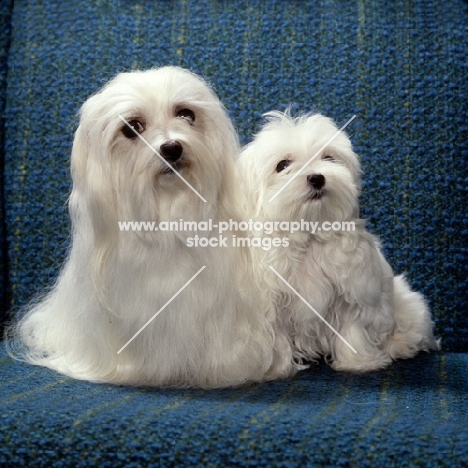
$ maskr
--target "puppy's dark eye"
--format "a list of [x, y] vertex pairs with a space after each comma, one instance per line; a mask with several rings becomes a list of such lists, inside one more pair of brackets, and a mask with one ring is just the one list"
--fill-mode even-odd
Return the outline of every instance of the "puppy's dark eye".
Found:
[[176, 113], [176, 117], [179, 118], [186, 119], [192, 125], [195, 120], [195, 114], [192, 110], [185, 108], [182, 109], [177, 111]]
[[288, 167], [292, 162], [291, 160], [283, 160], [279, 162], [276, 167], [276, 172], [278, 173], [282, 171]]
[[323, 161], [328, 161], [333, 162], [336, 160], [330, 155], [324, 155], [322, 158]]
[[137, 138], [137, 133], [140, 134], [145, 130], [143, 123], [136, 119], [133, 119], [128, 121], [129, 125], [125, 124], [122, 128], [122, 132], [125, 137], [129, 139], [133, 139]]

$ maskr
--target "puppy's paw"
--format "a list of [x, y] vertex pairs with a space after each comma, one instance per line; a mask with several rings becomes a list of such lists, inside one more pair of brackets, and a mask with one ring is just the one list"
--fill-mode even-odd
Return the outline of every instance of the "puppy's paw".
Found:
[[390, 356], [382, 356], [377, 359], [360, 359], [357, 357], [351, 360], [339, 360], [335, 359], [331, 364], [331, 366], [334, 370], [342, 372], [357, 373], [365, 373], [377, 371], [383, 369], [387, 367], [391, 364], [392, 360]]

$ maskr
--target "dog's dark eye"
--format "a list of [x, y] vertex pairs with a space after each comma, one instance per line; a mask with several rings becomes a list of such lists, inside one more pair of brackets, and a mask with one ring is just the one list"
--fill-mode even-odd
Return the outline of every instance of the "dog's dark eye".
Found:
[[324, 155], [322, 158], [322, 160], [327, 161], [333, 162], [336, 160], [330, 155]]
[[195, 114], [192, 110], [185, 108], [178, 111], [177, 110], [176, 117], [179, 118], [186, 119], [191, 125], [195, 120]]
[[282, 171], [288, 167], [292, 162], [291, 160], [283, 160], [279, 162], [276, 167], [276, 172], [278, 173]]
[[141, 134], [145, 129], [144, 125], [138, 120], [134, 119], [128, 121], [128, 126], [126, 123], [122, 128], [122, 132], [125, 137], [129, 139], [133, 139], [137, 138], [137, 133]]

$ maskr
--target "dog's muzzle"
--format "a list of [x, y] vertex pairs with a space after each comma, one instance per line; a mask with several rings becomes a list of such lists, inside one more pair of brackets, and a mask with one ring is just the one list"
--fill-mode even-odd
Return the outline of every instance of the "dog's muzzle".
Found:
[[313, 190], [310, 196], [310, 199], [315, 200], [317, 200], [321, 198], [324, 192], [323, 189], [325, 185], [326, 181], [325, 177], [321, 174], [312, 174], [308, 176], [307, 175], [307, 180], [310, 186], [311, 186]]
[[162, 172], [167, 173], [172, 173], [172, 170], [178, 170], [182, 168], [183, 164], [183, 146], [179, 141], [175, 140], [170, 140], [160, 145], [160, 153], [163, 158], [168, 162], [171, 167], [168, 167]]
[[182, 147], [181, 143], [175, 140], [171, 140], [161, 144], [160, 149], [161, 156], [169, 163], [173, 163], [180, 159], [182, 155], [183, 151], [183, 147]]

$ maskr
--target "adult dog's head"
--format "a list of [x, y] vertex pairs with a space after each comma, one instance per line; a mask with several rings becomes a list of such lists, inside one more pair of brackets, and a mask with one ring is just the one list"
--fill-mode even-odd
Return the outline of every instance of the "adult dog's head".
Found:
[[213, 215], [225, 203], [224, 194], [232, 185], [233, 162], [238, 148], [236, 133], [221, 103], [205, 82], [197, 75], [178, 67], [164, 67], [156, 69], [119, 74], [84, 103], [80, 112], [80, 124], [75, 137], [72, 158], [73, 192], [71, 198], [71, 211], [86, 212], [95, 228], [104, 223], [111, 223], [111, 228], [116, 228], [117, 221], [167, 221], [188, 218], [197, 220]]

